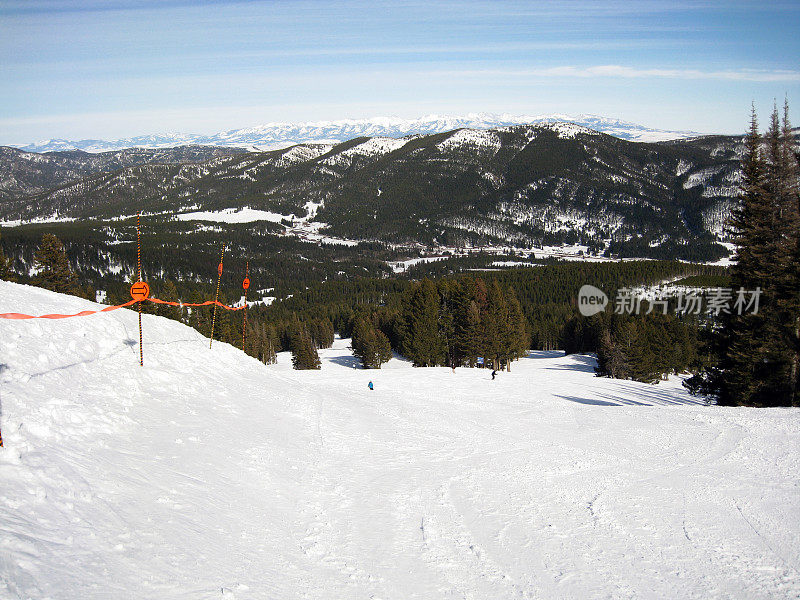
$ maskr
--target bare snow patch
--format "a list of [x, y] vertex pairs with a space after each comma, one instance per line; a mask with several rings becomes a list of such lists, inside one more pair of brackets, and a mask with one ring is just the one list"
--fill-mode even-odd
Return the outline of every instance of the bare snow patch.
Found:
[[448, 256], [431, 256], [429, 257], [422, 257], [400, 261], [388, 261], [387, 263], [395, 273], [400, 273], [406, 271], [411, 267], [419, 264], [435, 262], [451, 258]]
[[195, 220], [225, 223], [244, 223], [260, 221], [279, 222], [284, 219], [293, 219], [295, 215], [283, 215], [273, 212], [253, 209], [245, 207], [240, 209], [234, 208], [225, 209], [218, 211], [201, 211], [176, 214], [175, 217], [182, 221], [191, 221]]
[[281, 154], [280, 158], [274, 162], [278, 166], [288, 166], [312, 160], [330, 151], [333, 146], [325, 144], [306, 144], [291, 147]]
[[596, 134], [597, 132], [586, 127], [569, 122], [557, 122], [546, 126], [557, 133], [559, 137], [567, 139], [572, 138], [579, 134]]
[[501, 145], [501, 141], [496, 131], [486, 130], [461, 129], [455, 132], [443, 141], [436, 145], [441, 150], [445, 150], [458, 149], [464, 147], [477, 148], [488, 151], [497, 151]]
[[689, 189], [698, 185], [704, 185], [706, 182], [719, 173], [726, 167], [723, 166], [716, 166], [703, 169], [689, 175], [683, 185], [683, 189]]
[[75, 221], [77, 219], [59, 216], [56, 212], [54, 214], [48, 217], [40, 217], [28, 220], [23, 219], [0, 221], [0, 226], [7, 227], [15, 227], [23, 225], [34, 224], [69, 222]]

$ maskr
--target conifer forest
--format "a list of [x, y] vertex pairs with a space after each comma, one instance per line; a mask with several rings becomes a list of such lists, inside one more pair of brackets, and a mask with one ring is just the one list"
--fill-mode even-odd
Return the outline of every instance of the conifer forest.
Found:
[[[242, 301], [236, 282], [244, 261], [253, 264], [256, 282], [275, 298], [270, 304], [257, 302], [244, 313], [222, 311], [213, 336], [269, 364], [280, 351], [291, 351], [296, 369], [319, 369], [318, 349], [330, 347], [336, 334], [352, 338], [353, 353], [365, 368], [378, 368], [396, 352], [417, 366], [486, 367], [511, 370], [513, 362], [531, 349], [598, 354], [597, 375], [654, 382], [671, 373], [694, 373], [685, 383], [691, 391], [719, 404], [797, 405], [800, 318], [800, 217], [798, 213], [798, 165], [796, 139], [788, 119], [788, 103], [781, 116], [776, 108], [762, 135], [754, 113], [744, 144], [741, 192], [725, 228], [737, 250], [731, 268], [690, 262], [644, 261], [564, 262], [530, 253], [507, 254], [508, 267], [496, 268], [497, 253], [445, 254], [434, 261], [419, 260], [397, 274], [386, 270], [386, 261], [403, 259], [404, 252], [376, 242], [347, 246], [310, 244], [262, 232], [248, 224], [225, 230], [226, 244], [245, 252], [229, 252], [219, 298], [224, 304]], [[106, 303], [125, 303], [132, 275], [124, 265], [135, 261], [129, 244], [110, 245], [88, 225], [78, 222], [5, 228], [0, 239], [2, 277], [89, 298], [102, 288]], [[577, 311], [577, 289], [589, 282], [613, 296], [622, 288], [657, 286], [667, 280], [704, 293], [711, 289], [763, 290], [758, 313], [682, 314], [676, 310], [674, 289], [666, 310], [633, 315], [610, 309], [588, 318]], [[168, 223], [154, 216], [146, 226], [142, 260], [145, 272], [165, 275], [151, 279], [153, 295], [168, 302], [193, 303], [209, 297], [215, 282], [208, 263], [221, 239], [219, 233], [192, 233], [192, 251], [170, 252]], [[212, 334], [209, 310], [147, 304], [142, 310], [184, 322], [205, 335]], [[116, 273], [100, 270], [98, 259], [117, 255], [122, 266]], [[130, 235], [130, 224], [119, 223], [116, 236]], [[182, 276], [206, 270], [206, 278]], [[520, 260], [530, 266], [512, 266]]]

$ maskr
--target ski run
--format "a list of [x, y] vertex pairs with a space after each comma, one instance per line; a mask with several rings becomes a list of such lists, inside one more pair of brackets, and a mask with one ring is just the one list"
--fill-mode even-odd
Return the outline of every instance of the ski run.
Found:
[[[593, 377], [594, 358], [535, 351], [492, 381], [487, 369], [416, 368], [396, 357], [377, 372], [359, 369], [344, 339], [321, 351], [322, 371], [293, 371], [287, 354], [268, 367], [223, 343], [214, 343], [175, 321], [144, 314], [144, 367], [140, 367], [137, 313], [126, 309], [64, 320], [0, 320], [0, 421], [5, 447], [0, 450], [0, 599], [388, 599], [795, 598], [800, 596], [800, 410], [709, 407], [683, 390], [679, 377], [653, 385]], [[0, 281], [0, 312], [67, 313], [96, 308], [91, 302], [27, 286]]]

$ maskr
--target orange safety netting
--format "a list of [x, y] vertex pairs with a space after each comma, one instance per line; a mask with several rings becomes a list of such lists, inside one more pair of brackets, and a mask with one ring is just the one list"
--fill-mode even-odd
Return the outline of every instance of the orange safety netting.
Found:
[[[66, 318], [87, 316], [103, 312], [108, 312], [133, 305], [140, 300], [132, 300], [120, 305], [109, 306], [99, 310], [92, 310], [84, 311], [74, 314], [62, 314], [30, 315], [19, 313], [0, 313], [0, 319], [62, 319]], [[180, 307], [198, 307], [210, 305], [216, 305], [227, 310], [236, 311], [244, 309], [246, 305], [235, 307], [228, 306], [218, 301], [207, 301], [200, 303], [185, 303], [166, 301], [151, 297], [144, 299], [154, 303]]]

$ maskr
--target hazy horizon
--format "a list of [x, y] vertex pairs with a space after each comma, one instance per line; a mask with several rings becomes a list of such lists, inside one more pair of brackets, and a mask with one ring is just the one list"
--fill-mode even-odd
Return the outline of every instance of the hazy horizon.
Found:
[[[460, 120], [472, 117], [479, 118], [494, 118], [512, 120], [526, 120], [532, 122], [538, 119], [558, 119], [566, 121], [576, 120], [580, 117], [598, 117], [609, 118], [605, 115], [583, 114], [568, 115], [553, 113], [548, 115], [518, 114], [503, 114], [480, 112], [456, 114], [430, 114], [407, 118], [394, 115], [378, 115], [359, 119], [351, 118], [310, 121], [281, 121], [267, 122], [238, 128], [199, 134], [193, 131], [174, 131], [152, 132], [112, 139], [101, 140], [110, 142], [151, 136], [155, 137], [208, 135], [221, 134], [269, 127], [316, 126], [322, 127], [328, 125], [332, 126], [350, 124], [372, 123], [377, 124], [389, 124], [393, 122], [397, 125], [407, 122], [431, 122], [436, 119], [447, 120]], [[51, 141], [58, 141], [64, 138], [46, 138], [46, 139], [4, 143], [0, 139], [0, 145], [8, 145], [14, 147], [21, 147], [34, 145]], [[634, 123], [620, 119], [620, 123], [628, 123], [656, 130], [643, 123]], [[84, 138], [65, 141], [80, 142], [90, 141], [97, 138]], [[713, 134], [719, 132], [690, 132], [700, 134]], [[688, 133], [687, 129], [679, 132]], [[680, 130], [665, 130], [678, 132]]]

